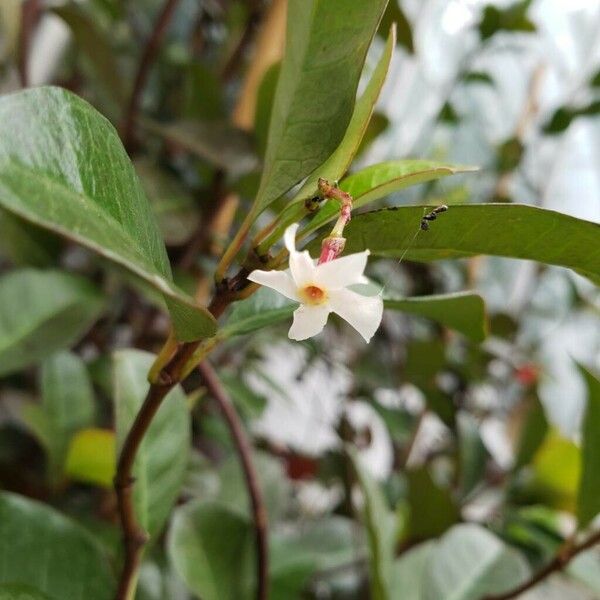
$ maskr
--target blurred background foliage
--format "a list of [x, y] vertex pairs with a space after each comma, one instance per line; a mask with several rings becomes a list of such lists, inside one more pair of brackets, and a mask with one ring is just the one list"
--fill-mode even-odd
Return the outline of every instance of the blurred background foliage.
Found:
[[[600, 295], [591, 282], [566, 269], [497, 257], [431, 262], [377, 260], [370, 276], [400, 297], [473, 290], [486, 300], [441, 307], [441, 316], [387, 312], [377, 337], [366, 347], [352, 331], [336, 322], [316, 339], [298, 345], [287, 340], [285, 323], [224, 342], [213, 361], [252, 438], [271, 526], [271, 598], [472, 599], [492, 593], [547, 563], [580, 526], [589, 526], [596, 514], [581, 493], [585, 399], [600, 402], [596, 380], [576, 363], [599, 367]], [[36, 563], [55, 575], [53, 598], [109, 598], [121, 549], [112, 484], [115, 448], [133, 418], [151, 359], [168, 333], [169, 323], [152, 293], [85, 250], [3, 212], [0, 216], [0, 486], [0, 557], [0, 582], [39, 581]], [[179, 286], [187, 290], [213, 270], [226, 241], [256, 194], [285, 28], [283, 0], [184, 0], [172, 2], [170, 19], [139, 98], [135, 122], [122, 123], [136, 75], [164, 4], [158, 0], [64, 2], [1, 0], [0, 94], [51, 82], [79, 94], [119, 127], [159, 224]], [[386, 198], [389, 205], [521, 202], [600, 222], [600, 3], [594, 1], [391, 0], [366, 61], [365, 83], [378, 62], [391, 22], [397, 23], [397, 49], [380, 99], [351, 171], [384, 160], [415, 157], [479, 166], [481, 171], [416, 186]], [[243, 478], [218, 408], [194, 374], [170, 399], [144, 442], [145, 525], [154, 536], [140, 576], [139, 600], [247, 598], [252, 588], [252, 530]], [[600, 553], [591, 549], [523, 598], [600, 598]], [[91, 564], [86, 596], [77, 596], [64, 563], [76, 570]], [[25, 334], [15, 343], [1, 325], [20, 319]], [[260, 313], [261, 291], [252, 310]]]

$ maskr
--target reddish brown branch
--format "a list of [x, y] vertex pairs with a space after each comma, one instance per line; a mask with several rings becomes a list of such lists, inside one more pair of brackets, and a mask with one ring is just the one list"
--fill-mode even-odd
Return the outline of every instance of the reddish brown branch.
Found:
[[144, 48], [140, 61], [134, 82], [132, 91], [123, 122], [122, 129], [122, 135], [125, 146], [129, 148], [133, 145], [135, 137], [135, 123], [139, 110], [142, 94], [144, 90], [150, 69], [158, 52], [175, 10], [178, 4], [179, 0], [166, 0], [164, 5], [156, 21], [152, 32]]
[[567, 546], [547, 565], [522, 584], [505, 593], [496, 595], [489, 596], [484, 600], [510, 600], [519, 596], [523, 593], [529, 590], [553, 574], [561, 571], [578, 555], [583, 552], [592, 548], [600, 543], [600, 530], [578, 545]]
[[[133, 466], [141, 443], [151, 423], [163, 400], [172, 388], [181, 381], [184, 368], [201, 342], [180, 343], [172, 358], [160, 372], [158, 379], [159, 383], [151, 385], [145, 400], [128, 433], [120, 453], [114, 483], [118, 506], [119, 517], [122, 530], [125, 557], [115, 600], [134, 600], [137, 575], [141, 561], [143, 548], [149, 537], [137, 520], [133, 498], [133, 488], [135, 481], [133, 474]], [[213, 299], [208, 309], [216, 319], [221, 315], [236, 295], [227, 289], [222, 289]]]
[[217, 402], [228, 426], [238, 453], [249, 493], [255, 528], [256, 546], [257, 588], [256, 600], [266, 600], [268, 592], [268, 548], [267, 525], [267, 514], [257, 474], [252, 461], [252, 449], [236, 411], [234, 407], [211, 365], [206, 361], [201, 363], [198, 367], [203, 380], [210, 393]]

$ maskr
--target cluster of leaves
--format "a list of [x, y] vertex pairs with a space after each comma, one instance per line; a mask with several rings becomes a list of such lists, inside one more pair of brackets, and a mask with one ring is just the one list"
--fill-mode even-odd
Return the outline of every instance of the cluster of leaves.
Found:
[[[370, 275], [387, 284], [391, 257], [396, 280], [400, 258], [410, 297], [385, 291], [389, 320], [369, 347], [357, 346], [338, 328], [307, 347], [306, 373], [312, 361], [332, 360], [341, 349], [354, 377], [348, 404], [365, 398], [392, 442], [393, 470], [383, 483], [372, 476], [360, 451], [373, 436], [342, 415], [337, 424], [340, 443], [316, 459], [256, 435], [254, 459], [269, 518], [269, 598], [341, 598], [473, 600], [512, 590], [558, 556], [567, 556], [537, 593], [577, 598], [600, 593], [596, 554], [572, 551], [591, 534], [600, 506], [600, 380], [581, 366], [588, 402], [577, 444], [550, 425], [535, 391], [539, 377], [526, 352], [511, 357], [520, 324], [503, 313], [488, 317], [482, 296], [469, 290], [448, 293], [432, 262], [455, 258], [460, 279], [468, 289], [469, 258], [482, 254], [523, 259], [569, 268], [596, 283], [600, 280], [597, 224], [536, 207], [507, 202], [453, 206], [427, 233], [419, 230], [426, 206], [387, 206], [387, 198], [412, 185], [427, 184], [427, 198], [440, 198], [438, 180], [473, 169], [431, 160], [399, 159], [357, 168], [357, 160], [386, 123], [372, 113], [398, 43], [398, 52], [415, 52], [410, 20], [392, 0], [288, 0], [286, 49], [280, 63], [262, 64], [285, 29], [277, 2], [167, 3], [161, 13], [151, 2], [125, 10], [121, 2], [102, 0], [51, 6], [29, 0], [1, 6], [7, 41], [1, 50], [7, 89], [18, 68], [27, 82], [27, 41], [37, 18], [61, 19], [73, 38], [49, 85], [0, 96], [0, 239], [3, 248], [0, 282], [0, 485], [0, 599], [113, 598], [123, 558], [113, 484], [118, 454], [149, 389], [148, 374], [172, 324], [176, 339], [218, 347], [213, 362], [249, 432], [270, 402], [249, 385], [249, 374], [273, 379], [256, 357], [285, 331], [276, 324], [289, 320], [295, 305], [264, 290], [234, 301], [219, 323], [205, 306], [206, 291], [223, 255], [246, 271], [257, 263], [278, 266], [276, 248], [287, 223], [302, 220], [300, 236], [313, 256], [340, 208], [335, 200], [312, 205], [319, 177], [339, 181], [359, 212], [347, 228], [347, 253], [369, 249], [378, 262]], [[251, 599], [257, 586], [254, 526], [244, 479], [227, 429], [196, 374], [169, 392], [145, 436], [135, 461], [134, 512], [151, 539], [139, 575], [138, 599]], [[501, 417], [514, 423], [511, 465], [501, 465], [484, 444], [481, 426], [495, 410], [474, 401], [476, 387], [491, 384], [506, 396]], [[530, 1], [504, 8], [486, 7], [477, 26], [481, 40], [536, 28], [527, 15]], [[307, 483], [343, 492], [313, 516], [299, 497]], [[410, 385], [421, 391], [422, 406], [380, 403], [377, 391]], [[518, 138], [500, 149], [496, 177], [518, 169], [523, 154]], [[563, 131], [575, 117], [595, 113], [588, 107], [563, 109], [548, 124], [548, 133]], [[420, 431], [431, 416], [445, 429], [441, 443], [419, 449]], [[363, 75], [364, 60], [375, 36], [376, 66]], [[144, 89], [137, 88], [147, 58], [155, 59]], [[488, 74], [469, 72], [463, 82], [490, 84]], [[459, 118], [448, 103], [440, 118], [448, 124]], [[489, 373], [500, 361], [507, 368], [498, 376]], [[564, 530], [564, 515], [577, 525]], [[498, 344], [481, 345], [490, 335]]]

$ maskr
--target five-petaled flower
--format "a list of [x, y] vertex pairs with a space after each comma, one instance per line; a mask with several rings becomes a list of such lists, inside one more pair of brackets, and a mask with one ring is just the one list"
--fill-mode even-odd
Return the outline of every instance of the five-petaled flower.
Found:
[[369, 282], [363, 274], [369, 254], [368, 250], [318, 264], [312, 259], [307, 251], [298, 252], [295, 248], [295, 238], [298, 224], [288, 226], [284, 236], [285, 244], [289, 252], [289, 269], [285, 271], [267, 271], [255, 270], [247, 278], [252, 281], [271, 288], [290, 299], [299, 302], [300, 306], [295, 310], [293, 322], [288, 334], [290, 338], [299, 341], [312, 337], [322, 331], [331, 312], [335, 313], [352, 325], [368, 343], [381, 323], [383, 310], [383, 301], [381, 295], [367, 296], [358, 293], [348, 287]]

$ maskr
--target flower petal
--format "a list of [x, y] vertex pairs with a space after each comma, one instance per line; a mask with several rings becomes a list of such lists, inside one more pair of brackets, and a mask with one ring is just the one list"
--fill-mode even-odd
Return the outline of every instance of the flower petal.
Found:
[[248, 276], [249, 280], [262, 285], [273, 289], [291, 300], [300, 301], [298, 297], [295, 284], [288, 270], [284, 271], [270, 270], [272, 271], [253, 270]]
[[337, 289], [342, 288], [359, 283], [365, 283], [366, 279], [363, 274], [367, 263], [367, 258], [370, 254], [369, 249], [365, 251], [341, 257], [317, 266], [315, 272], [316, 283], [320, 284], [329, 289]]
[[289, 260], [289, 266], [294, 281], [297, 288], [300, 288], [315, 281], [315, 272], [316, 268], [314, 262], [307, 251], [300, 252], [294, 251], [290, 253]]
[[290, 254], [296, 251], [295, 243], [295, 239], [297, 231], [299, 227], [299, 223], [293, 223], [286, 228], [284, 235], [284, 240], [285, 246]]
[[322, 331], [327, 321], [330, 310], [327, 305], [311, 306], [302, 305], [294, 311], [294, 319], [287, 336], [291, 339], [299, 341], [315, 336]]
[[334, 290], [330, 293], [329, 304], [332, 311], [336, 313], [345, 320], [360, 333], [367, 343], [368, 343], [378, 328], [381, 322], [383, 313], [383, 301], [381, 295], [371, 296], [364, 296], [348, 289]]

